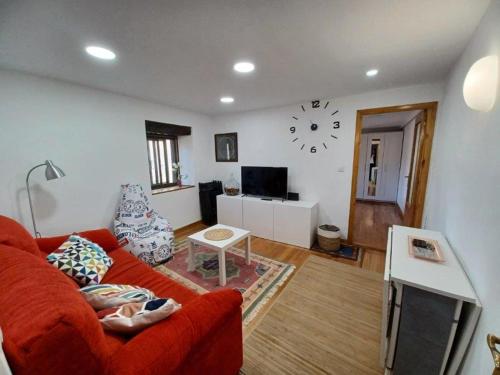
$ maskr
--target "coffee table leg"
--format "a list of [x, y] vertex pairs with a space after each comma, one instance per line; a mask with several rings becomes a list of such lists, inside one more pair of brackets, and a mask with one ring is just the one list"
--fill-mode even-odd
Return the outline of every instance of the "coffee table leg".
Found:
[[219, 250], [218, 254], [219, 266], [219, 285], [221, 286], [225, 286], [226, 284], [226, 273], [225, 258], [225, 254], [224, 250]]
[[251, 264], [251, 261], [250, 257], [251, 253], [251, 236], [249, 235], [246, 239], [246, 264], [249, 265]]
[[193, 245], [192, 241], [188, 240], [188, 272], [191, 272], [195, 270], [194, 253]]

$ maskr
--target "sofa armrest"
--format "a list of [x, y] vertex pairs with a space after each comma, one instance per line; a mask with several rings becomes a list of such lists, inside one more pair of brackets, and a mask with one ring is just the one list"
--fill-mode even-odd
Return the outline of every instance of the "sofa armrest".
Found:
[[[115, 249], [119, 247], [118, 241], [115, 237], [109, 230], [105, 228], [100, 229], [78, 232], [77, 234], [97, 244], [102, 247], [106, 251], [110, 251]], [[55, 250], [63, 243], [67, 240], [70, 234], [52, 237], [37, 238], [36, 241], [41, 252], [45, 254], [49, 254]]]
[[[236, 315], [241, 321], [241, 309], [242, 297], [239, 292], [231, 289], [225, 289], [201, 295], [186, 304], [177, 312], [165, 320], [145, 330], [133, 338], [112, 357], [109, 366], [110, 373], [131, 374], [169, 374], [175, 372], [192, 350], [194, 351], [216, 331], [222, 328], [226, 322]], [[235, 345], [241, 345], [241, 330], [239, 335], [235, 335]], [[243, 329], [239, 324], [239, 330]]]

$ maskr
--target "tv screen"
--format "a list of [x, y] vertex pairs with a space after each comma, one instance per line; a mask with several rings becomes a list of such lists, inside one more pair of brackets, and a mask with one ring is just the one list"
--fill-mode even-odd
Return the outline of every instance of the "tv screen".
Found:
[[261, 167], [243, 166], [241, 171], [242, 185], [242, 194], [250, 195], [281, 198], [286, 199], [287, 195], [287, 167]]

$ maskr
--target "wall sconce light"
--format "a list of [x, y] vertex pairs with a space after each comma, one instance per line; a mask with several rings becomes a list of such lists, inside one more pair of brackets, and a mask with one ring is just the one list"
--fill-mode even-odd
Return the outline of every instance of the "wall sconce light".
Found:
[[484, 112], [487, 112], [491, 110], [495, 104], [498, 84], [498, 57], [494, 55], [490, 55], [477, 60], [470, 68], [465, 78], [463, 85], [463, 94], [465, 102], [471, 109]]

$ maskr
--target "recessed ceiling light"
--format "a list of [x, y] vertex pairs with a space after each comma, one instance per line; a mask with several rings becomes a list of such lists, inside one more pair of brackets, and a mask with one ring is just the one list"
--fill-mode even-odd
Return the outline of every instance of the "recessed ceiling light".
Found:
[[94, 57], [105, 60], [113, 60], [116, 58], [116, 54], [112, 51], [108, 49], [102, 47], [96, 46], [87, 46], [85, 49], [88, 54]]
[[233, 67], [234, 70], [241, 73], [247, 73], [251, 72], [255, 69], [255, 65], [253, 63], [246, 61], [240, 61], [242, 62], [237, 62]]
[[378, 70], [376, 69], [370, 69], [372, 70], [368, 70], [366, 73], [366, 76], [371, 77], [376, 76], [378, 74]]
[[234, 102], [234, 98], [232, 97], [221, 97], [220, 100], [222, 103], [232, 103]]

